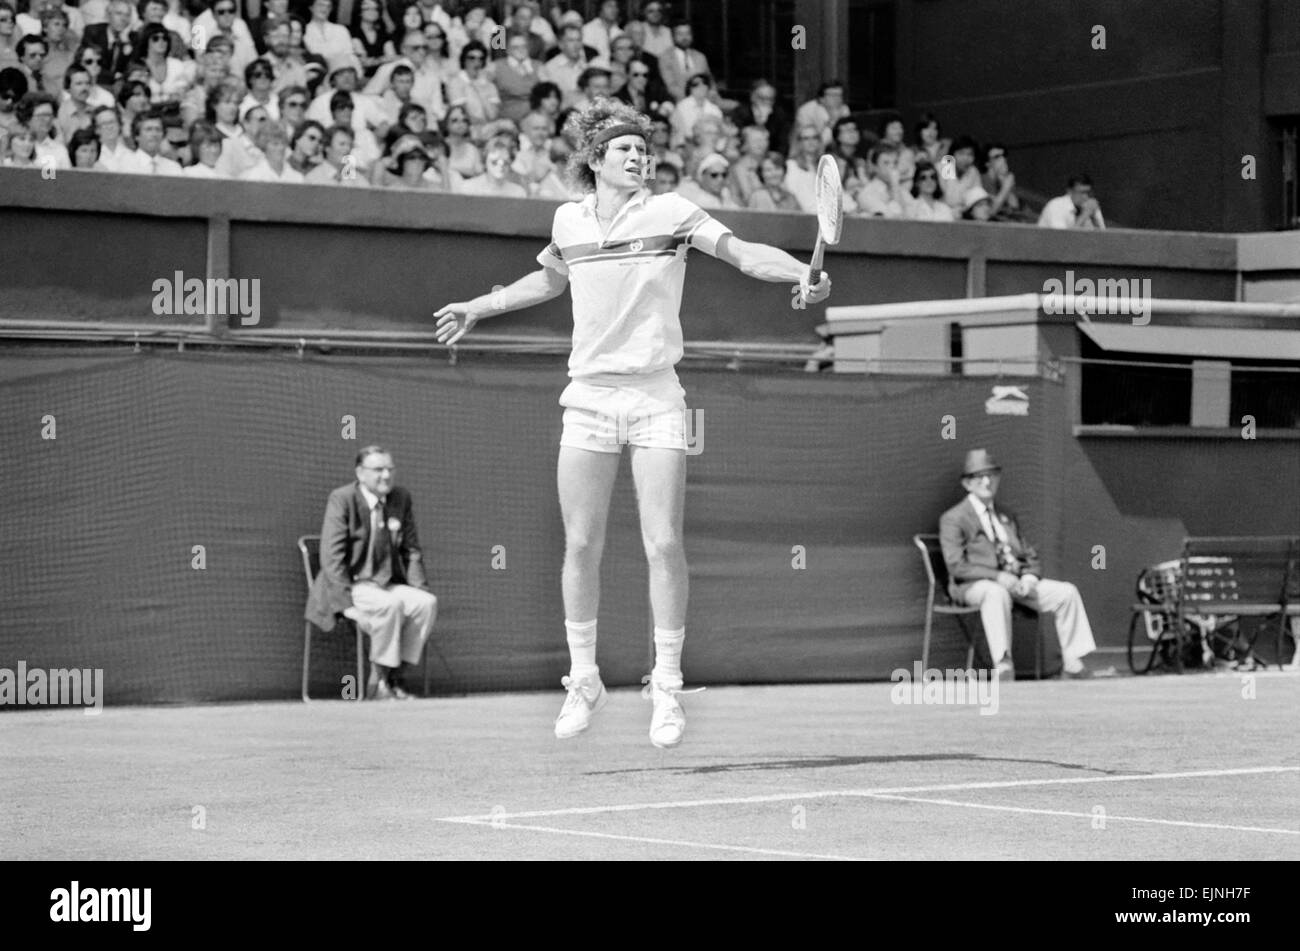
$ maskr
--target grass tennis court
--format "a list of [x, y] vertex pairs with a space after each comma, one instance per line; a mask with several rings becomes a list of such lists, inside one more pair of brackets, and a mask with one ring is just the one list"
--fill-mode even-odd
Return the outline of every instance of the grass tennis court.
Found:
[[564, 692], [483, 695], [385, 703], [324, 702], [109, 708], [96, 718], [68, 708], [0, 717], [8, 766], [0, 777], [0, 853], [11, 859], [763, 859], [839, 857], [853, 859], [1300, 859], [1300, 758], [1295, 732], [1300, 706], [1295, 674], [1270, 672], [1020, 683], [1002, 687], [998, 715], [980, 716], [975, 707], [893, 705], [888, 683], [717, 688], [686, 698], [689, 733], [677, 751], [661, 752], [647, 742], [649, 706], [634, 688], [618, 689], [587, 735], [560, 743], [550, 732]]

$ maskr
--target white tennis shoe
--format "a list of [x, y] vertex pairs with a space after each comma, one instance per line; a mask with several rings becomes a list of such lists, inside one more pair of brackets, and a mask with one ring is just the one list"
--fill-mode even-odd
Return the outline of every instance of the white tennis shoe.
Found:
[[606, 705], [608, 697], [606, 690], [599, 678], [584, 677], [579, 680], [565, 675], [562, 679], [562, 684], [569, 691], [561, 711], [555, 722], [555, 736], [559, 739], [571, 738], [587, 730], [594, 715]]
[[673, 748], [680, 744], [684, 735], [686, 724], [684, 709], [677, 698], [679, 694], [701, 692], [704, 688], [686, 690], [655, 681], [650, 674], [641, 679], [644, 685], [642, 697], [652, 700], [653, 706], [649, 735], [652, 745], [662, 749]]

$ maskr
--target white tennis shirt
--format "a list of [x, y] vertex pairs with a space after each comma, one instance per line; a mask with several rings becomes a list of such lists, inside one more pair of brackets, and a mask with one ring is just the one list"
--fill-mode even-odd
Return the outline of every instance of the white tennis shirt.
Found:
[[555, 211], [551, 243], [538, 256], [539, 263], [568, 276], [573, 302], [573, 348], [569, 362], [569, 376], [577, 380], [613, 374], [649, 374], [672, 368], [684, 356], [680, 312], [688, 249], [690, 245], [712, 254], [721, 238], [732, 232], [692, 202], [673, 193], [655, 196], [643, 188], [620, 209], [603, 241], [596, 216], [594, 193], [579, 202], [568, 202]]

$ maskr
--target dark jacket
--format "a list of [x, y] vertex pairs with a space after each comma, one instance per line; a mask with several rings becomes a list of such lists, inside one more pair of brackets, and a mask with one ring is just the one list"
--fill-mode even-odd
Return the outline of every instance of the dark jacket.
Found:
[[[304, 616], [323, 630], [332, 630], [337, 615], [353, 605], [351, 590], [355, 576], [364, 566], [370, 542], [370, 510], [359, 484], [355, 482], [333, 490], [329, 497], [321, 531], [320, 569], [311, 587]], [[401, 529], [392, 536], [393, 551], [391, 584], [403, 584], [427, 589], [410, 492], [396, 485], [389, 491], [383, 514], [385, 522], [396, 517], [401, 523]]]
[[[995, 580], [1000, 572], [996, 540], [990, 537], [969, 498], [964, 498], [960, 503], [943, 513], [940, 520], [940, 540], [949, 576], [949, 592], [954, 599], [960, 601], [964, 587], [980, 579]], [[1008, 543], [1019, 562], [1019, 570], [1011, 573], [1042, 576], [1042, 568], [1038, 553], [1023, 539], [1016, 518], [994, 502], [994, 511], [1008, 538]]]

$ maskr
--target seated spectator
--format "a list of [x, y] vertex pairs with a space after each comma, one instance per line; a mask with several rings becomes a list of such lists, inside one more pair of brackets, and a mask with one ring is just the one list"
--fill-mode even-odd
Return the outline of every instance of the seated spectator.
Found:
[[330, 98], [330, 112], [333, 125], [345, 125], [353, 129], [354, 136], [352, 156], [360, 168], [368, 170], [380, 155], [380, 150], [376, 137], [361, 123], [357, 122], [355, 101], [352, 94], [345, 91], [336, 91]]
[[130, 0], [109, 0], [106, 8], [107, 21], [86, 26], [82, 36], [82, 46], [95, 47], [104, 53], [104, 60], [101, 74], [96, 81], [109, 88], [119, 81], [125, 72], [135, 47], [131, 25], [135, 12]]
[[905, 196], [911, 192], [916, 162], [916, 152], [904, 141], [905, 127], [901, 119], [896, 116], [890, 116], [880, 123], [879, 140], [894, 145], [897, 151], [899, 184]]
[[164, 108], [159, 110], [163, 118], [164, 130], [164, 140], [160, 150], [161, 154], [177, 162], [183, 169], [186, 165], [191, 164], [193, 160], [189, 152], [189, 134], [177, 110]]
[[1093, 182], [1085, 173], [1069, 177], [1066, 193], [1047, 202], [1043, 209], [1038, 222], [1039, 226], [1058, 229], [1081, 228], [1086, 229], [1105, 229], [1105, 224], [1099, 205], [1093, 194]]
[[680, 101], [689, 95], [688, 81], [691, 77], [701, 74], [712, 75], [707, 57], [694, 47], [693, 27], [683, 20], [672, 25], [673, 47], [659, 56], [659, 75], [674, 101]]
[[611, 75], [611, 93], [615, 92], [624, 87], [628, 80], [630, 67], [634, 61], [639, 62], [636, 47], [632, 38], [623, 33], [611, 43], [610, 51], [606, 56], [609, 63], [609, 71]]
[[786, 164], [786, 187], [796, 198], [802, 211], [815, 214], [817, 209], [816, 195], [817, 167], [824, 148], [822, 133], [814, 123], [798, 126], [793, 154]]
[[611, 81], [611, 74], [609, 70], [599, 67], [589, 67], [580, 76], [578, 82], [578, 95], [574, 100], [571, 108], [576, 109], [582, 108], [595, 99], [610, 97]]
[[558, 86], [549, 81], [543, 81], [535, 85], [530, 94], [530, 112], [539, 112], [551, 119], [557, 129], [562, 128], [558, 122], [562, 104], [562, 94]]
[[3, 152], [3, 167], [25, 168], [35, 167], [35, 139], [33, 133], [24, 125], [18, 124], [10, 128]]
[[445, 115], [447, 107], [444, 97], [442, 71], [428, 58], [429, 42], [424, 31], [408, 31], [402, 39], [399, 59], [381, 66], [364, 89], [367, 95], [381, 97], [390, 88], [392, 72], [399, 66], [405, 66], [411, 70], [414, 78], [411, 99], [425, 107], [431, 118], [439, 120]]
[[427, 110], [413, 100], [414, 76], [413, 70], [405, 64], [399, 64], [391, 71], [388, 88], [378, 99], [378, 107], [385, 121], [390, 125], [399, 121], [400, 114], [408, 107], [417, 107], [427, 116]]
[[608, 62], [597, 55], [589, 58], [583, 44], [581, 27], [569, 24], [558, 31], [559, 45], [559, 52], [545, 63], [549, 78], [560, 90], [562, 97], [562, 108], [570, 108], [579, 95], [578, 79], [589, 66], [608, 67]]
[[673, 132], [673, 143], [676, 148], [686, 142], [699, 119], [707, 117], [715, 118], [720, 122], [723, 118], [722, 110], [708, 98], [713, 88], [712, 79], [706, 74], [698, 74], [689, 78], [686, 83], [687, 97], [677, 103], [670, 119]]
[[487, 49], [483, 44], [472, 41], [465, 45], [460, 54], [461, 71], [449, 80], [447, 87], [448, 104], [452, 107], [460, 106], [466, 110], [471, 120], [471, 131], [475, 138], [480, 138], [484, 126], [498, 118], [501, 103], [499, 93], [486, 71]]
[[737, 202], [743, 207], [751, 207], [751, 199], [755, 192], [763, 187], [760, 167], [769, 151], [770, 140], [766, 128], [752, 126], [744, 129], [742, 133], [742, 144], [739, 157], [730, 167], [727, 183]]
[[75, 59], [77, 64], [85, 67], [90, 73], [92, 84], [88, 101], [93, 108], [114, 105], [116, 101], [112, 92], [100, 83], [104, 53], [99, 48], [82, 46], [77, 52]]
[[1009, 221], [1022, 220], [1020, 202], [1015, 190], [1016, 178], [1010, 170], [1006, 147], [1000, 143], [992, 143], [985, 148], [982, 164], [983, 172], [981, 182], [986, 191], [993, 197], [990, 212], [991, 220]]
[[748, 102], [739, 106], [733, 117], [736, 124], [743, 129], [747, 126], [756, 125], [765, 128], [769, 134], [769, 141], [774, 149], [783, 150], [788, 147], [791, 127], [789, 116], [777, 102], [777, 91], [770, 81], [760, 78], [751, 84]]
[[260, 126], [255, 137], [255, 145], [262, 154], [262, 158], [250, 169], [239, 177], [244, 181], [290, 183], [299, 184], [304, 182], [304, 176], [288, 163], [289, 137], [279, 122], [267, 121]]
[[942, 158], [948, 153], [951, 141], [941, 137], [938, 119], [931, 113], [925, 113], [915, 126], [918, 160], [926, 159], [938, 169], [941, 165]]
[[64, 88], [65, 71], [74, 63], [81, 36], [69, 30], [69, 18], [67, 12], [59, 6], [46, 6], [40, 14], [41, 34], [46, 43], [47, 51], [42, 72], [44, 89], [51, 92]]
[[533, 88], [539, 83], [549, 79], [544, 64], [530, 57], [530, 36], [540, 43], [540, 39], [533, 34], [526, 36], [520, 33], [507, 36], [506, 58], [495, 60], [492, 69], [491, 76], [500, 100], [500, 115], [518, 122], [531, 111], [530, 100]]
[[428, 69], [444, 79], [454, 75], [457, 69], [458, 59], [452, 59], [451, 46], [445, 30], [436, 22], [426, 22], [420, 30], [425, 37], [428, 47], [426, 55], [426, 65]]
[[205, 109], [205, 119], [210, 123], [226, 138], [236, 138], [242, 133], [239, 124], [240, 108], [246, 94], [246, 90], [242, 83], [235, 79], [228, 79], [222, 81], [217, 87], [210, 89]]
[[910, 194], [912, 200], [905, 205], [906, 217], [912, 220], [950, 222], [955, 220], [951, 207], [943, 200], [939, 183], [939, 173], [937, 168], [923, 160], [916, 168]]
[[633, 38], [640, 50], [649, 56], [659, 57], [673, 48], [672, 30], [666, 22], [666, 3], [661, 0], [651, 0], [641, 8], [642, 21], [630, 21], [625, 27], [627, 34]]
[[844, 99], [845, 88], [843, 83], [837, 80], [833, 80], [820, 85], [816, 97], [800, 106], [795, 115], [795, 125], [799, 128], [810, 126], [816, 128], [824, 144], [829, 145], [832, 141], [832, 128], [835, 122], [850, 115], [850, 110]]
[[397, 56], [392, 35], [389, 29], [379, 0], [360, 0], [357, 6], [351, 31], [354, 54], [360, 64], [364, 77], [372, 77], [379, 65], [396, 60]]
[[28, 91], [28, 85], [25, 77], [19, 69], [12, 67], [0, 68], [0, 134], [20, 125], [16, 115], [16, 105]]
[[137, 55], [142, 47], [147, 49], [147, 45], [143, 40], [143, 30], [151, 25], [160, 26], [168, 32], [168, 48], [165, 52], [166, 57], [189, 62], [191, 57], [187, 41], [165, 23], [169, 11], [168, 0], [140, 0], [138, 7], [140, 23], [136, 33], [137, 39]]
[[393, 127], [389, 129], [388, 136], [409, 132], [418, 135], [427, 148], [430, 144], [429, 135], [436, 137], [441, 142], [441, 135], [437, 132], [429, 132], [430, 127], [426, 110], [418, 104], [413, 102], [408, 102], [402, 106], [398, 113], [397, 120]]
[[836, 121], [832, 128], [832, 141], [826, 152], [835, 158], [840, 170], [846, 193], [854, 193], [865, 183], [867, 176], [864, 161], [869, 146], [862, 146], [862, 134], [855, 120], [846, 116]]
[[229, 78], [226, 58], [218, 51], [208, 50], [199, 57], [196, 78], [182, 96], [180, 111], [183, 120], [188, 126], [205, 117], [208, 97], [212, 90]]
[[394, 144], [387, 162], [380, 165], [388, 172], [379, 183], [383, 187], [442, 192], [444, 188], [439, 180], [426, 178], [426, 172], [434, 167], [434, 158], [416, 135], [403, 135]]
[[63, 99], [60, 105], [57, 119], [60, 136], [64, 141], [69, 141], [75, 132], [81, 130], [92, 130], [92, 115], [94, 108], [90, 102], [92, 83], [89, 71], [83, 66], [74, 64], [67, 71], [64, 79], [65, 91]]
[[448, 50], [449, 54], [454, 60], [459, 61], [464, 48], [471, 43], [478, 43], [487, 49], [497, 28], [495, 21], [487, 15], [488, 3], [475, 0], [467, 0], [461, 4], [461, 16], [453, 18], [451, 27], [447, 30]]
[[400, 669], [417, 665], [436, 617], [437, 599], [428, 590], [410, 493], [393, 483], [393, 457], [381, 446], [366, 446], [356, 457], [356, 480], [331, 492], [321, 530], [320, 570], [311, 587], [304, 617], [327, 632], [333, 629], [337, 615], [346, 613], [369, 636], [371, 665], [366, 691], [367, 699], [408, 699], [402, 684]]
[[1025, 538], [1014, 515], [995, 502], [1002, 470], [987, 451], [980, 448], [967, 453], [961, 484], [968, 495], [940, 517], [940, 541], [950, 580], [948, 589], [955, 603], [979, 607], [983, 629], [998, 678], [1015, 679], [1011, 650], [1011, 618], [1013, 601], [1054, 615], [1066, 678], [1086, 678], [1092, 675], [1081, 659], [1097, 648], [1079, 592], [1073, 584], [1045, 579], [1040, 558]]
[[[168, 9], [162, 20], [163, 25], [168, 27], [180, 40], [182, 50], [193, 50], [197, 48], [194, 43], [191, 14], [183, 0], [165, 0]], [[284, 0], [272, 0], [272, 2], [284, 3]]]
[[666, 116], [670, 115], [674, 107], [667, 91], [655, 73], [653, 66], [639, 60], [632, 60], [627, 67], [626, 82], [614, 92], [613, 97], [631, 106], [638, 111], [651, 117], [663, 119], [666, 128], [670, 128]]
[[952, 167], [953, 177], [947, 178], [944, 170], [945, 166], [940, 163], [941, 183], [944, 190], [945, 199], [956, 212], [962, 212], [967, 207], [966, 193], [975, 187], [982, 187], [978, 168], [975, 162], [978, 146], [974, 140], [967, 136], [960, 136], [952, 143]]
[[16, 106], [16, 115], [19, 123], [30, 131], [35, 141], [35, 160], [38, 165], [60, 169], [71, 168], [71, 162], [66, 148], [58, 136], [56, 121], [58, 102], [54, 96], [43, 92], [27, 92]]
[[351, 126], [340, 124], [326, 130], [324, 158], [306, 177], [307, 183], [317, 184], [341, 185], [355, 187], [369, 187], [369, 183], [359, 171], [358, 164], [352, 155], [354, 139], [354, 132]]
[[210, 7], [194, 18], [193, 30], [196, 35], [207, 38], [207, 50], [218, 37], [223, 37], [231, 43], [229, 67], [232, 74], [241, 76], [248, 63], [257, 58], [257, 51], [249, 25], [238, 15], [236, 0], [212, 0]]
[[17, 68], [20, 62], [20, 58], [17, 51], [17, 43], [21, 36], [16, 27], [16, 8], [8, 2], [0, 2], [0, 69], [9, 68]]
[[321, 124], [312, 120], [307, 120], [296, 126], [290, 138], [290, 154], [288, 160], [290, 166], [305, 177], [321, 162], [321, 150], [326, 134], [326, 128]]
[[93, 128], [100, 142], [100, 150], [98, 164], [100, 170], [112, 172], [127, 172], [132, 162], [133, 151], [124, 140], [122, 134], [123, 128], [119, 112], [115, 106], [105, 106], [95, 110], [92, 115]]
[[498, 197], [527, 198], [528, 193], [525, 187], [512, 180], [510, 170], [517, 153], [517, 148], [512, 140], [502, 137], [491, 140], [486, 147], [484, 156], [485, 170], [483, 174], [465, 181], [460, 190], [463, 194]]
[[880, 142], [870, 149], [866, 168], [867, 179], [853, 196], [857, 206], [857, 214], [870, 217], [903, 218], [904, 193], [901, 188], [898, 173], [898, 149], [891, 144]]
[[136, 116], [133, 121], [132, 135], [137, 147], [125, 171], [141, 174], [147, 174], [167, 176], [182, 176], [182, 169], [178, 163], [161, 153], [164, 140], [164, 122], [160, 113], [151, 111]]
[[306, 119], [306, 114], [309, 102], [309, 93], [304, 87], [294, 86], [281, 88], [276, 98], [280, 123], [290, 137], [301, 123]]
[[[282, 23], [287, 27], [291, 16], [289, 0], [262, 0], [259, 16], [247, 22], [259, 57], [264, 57], [269, 50], [267, 36], [271, 28], [278, 23]], [[302, 4], [298, 4], [300, 10]]]
[[[305, 116], [324, 124], [331, 123], [335, 97], [340, 93], [348, 94], [353, 109], [352, 126], [359, 136], [358, 145], [370, 129], [382, 134], [392, 122], [381, 100], [358, 91], [359, 75], [355, 67], [348, 64], [330, 73], [328, 88], [323, 88], [309, 106]], [[378, 155], [377, 148], [374, 157]]]
[[466, 180], [482, 175], [484, 169], [482, 154], [470, 136], [470, 116], [464, 107], [456, 106], [448, 110], [442, 131], [443, 137], [449, 148], [449, 167]]
[[304, 27], [303, 44], [306, 50], [320, 57], [326, 62], [328, 72], [332, 72], [345, 66], [351, 66], [361, 73], [361, 62], [353, 50], [352, 39], [346, 27], [329, 21], [334, 5], [333, 0], [312, 0], [310, 7], [311, 18]]
[[17, 67], [22, 73], [27, 82], [30, 91], [39, 92], [45, 90], [44, 65], [48, 48], [44, 39], [38, 34], [26, 34], [19, 39], [16, 46], [19, 61]]
[[796, 197], [785, 188], [786, 166], [784, 155], [776, 151], [769, 151], [764, 157], [760, 165], [761, 186], [752, 192], [748, 205], [751, 210], [801, 212], [802, 210]]
[[740, 208], [726, 184], [728, 161], [722, 156], [715, 153], [704, 158], [699, 164], [694, 179], [687, 179], [678, 186], [677, 193], [705, 209], [735, 209]]
[[508, 19], [505, 28], [506, 51], [493, 51], [493, 57], [498, 60], [509, 54], [510, 43], [515, 37], [519, 37], [524, 41], [526, 48], [525, 59], [543, 62], [549, 44], [539, 33], [533, 30], [535, 15], [533, 8], [527, 3], [517, 2], [508, 4]]
[[965, 192], [962, 213], [963, 220], [980, 221], [988, 221], [991, 216], [992, 198], [982, 186], [977, 185]]
[[[135, 118], [152, 109], [151, 94], [146, 83], [136, 80], [128, 80], [122, 84], [117, 95], [117, 102], [122, 118], [124, 131], [135, 128]], [[134, 148], [135, 144], [133, 139], [127, 134], [129, 144]]]
[[257, 131], [269, 119], [264, 108], [258, 104], [240, 108], [240, 126], [238, 134], [224, 139], [222, 155], [218, 163], [218, 168], [224, 177], [236, 179], [258, 164], [263, 156], [255, 144]]
[[595, 49], [599, 56], [609, 59], [613, 41], [624, 34], [618, 23], [620, 15], [618, 0], [601, 0], [597, 16], [584, 25], [582, 31], [582, 39], [585, 46]]
[[184, 167], [182, 171], [185, 176], [195, 178], [217, 179], [225, 177], [218, 168], [218, 162], [222, 153], [224, 137], [212, 124], [202, 120], [194, 123], [190, 131], [190, 153], [194, 160], [192, 164]]
[[273, 77], [273, 89], [276, 93], [290, 86], [310, 87], [310, 72], [308, 63], [293, 45], [293, 38], [296, 20], [271, 19], [264, 23], [264, 43], [266, 51], [260, 58], [271, 66]]
[[570, 191], [563, 181], [561, 169], [551, 151], [554, 129], [550, 119], [539, 113], [531, 113], [523, 118], [521, 147], [512, 165], [512, 170], [527, 190], [530, 197], [551, 200], [567, 200]]
[[652, 192], [656, 195], [675, 193], [681, 182], [680, 171], [677, 166], [670, 164], [661, 164], [656, 166], [655, 177], [652, 183]]
[[72, 132], [68, 140], [68, 146], [73, 168], [80, 170], [96, 170], [99, 157], [99, 141], [94, 132], [87, 128], [79, 128]]
[[681, 151], [684, 157], [683, 170], [687, 177], [693, 176], [701, 161], [705, 158], [715, 154], [723, 154], [727, 146], [727, 138], [724, 122], [711, 115], [702, 117], [695, 124], [690, 137]]
[[685, 165], [684, 159], [679, 152], [670, 148], [671, 133], [669, 119], [659, 115], [651, 115], [651, 121], [652, 129], [650, 143], [650, 154], [656, 166], [671, 165], [680, 175]]
[[248, 91], [240, 106], [241, 111], [252, 105], [257, 105], [263, 108], [272, 122], [278, 122], [280, 118], [279, 111], [279, 101], [273, 90], [274, 80], [273, 68], [269, 62], [261, 59], [252, 62], [245, 68], [244, 79]]

